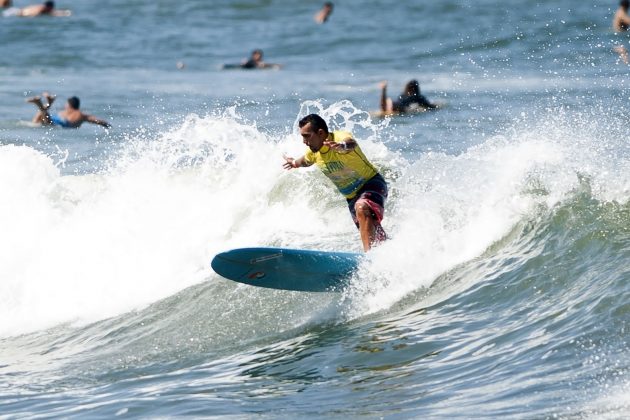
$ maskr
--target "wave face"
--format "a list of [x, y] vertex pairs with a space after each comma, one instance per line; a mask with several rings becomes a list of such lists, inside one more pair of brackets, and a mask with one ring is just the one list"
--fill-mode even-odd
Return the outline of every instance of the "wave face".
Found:
[[249, 245], [358, 250], [361, 246], [342, 199], [317, 170], [283, 171], [281, 154], [298, 155], [303, 149], [294, 134], [271, 136], [232, 113], [202, 117], [190, 114], [181, 125], [154, 138], [133, 137], [110, 156], [101, 172], [83, 175], [64, 175], [53, 158], [26, 146], [0, 146], [3, 198], [0, 279], [3, 376], [12, 383], [0, 393], [7, 412], [18, 416], [44, 412], [53, 415], [193, 415], [201, 413], [236, 415], [278, 411], [288, 415], [330, 415], [334, 412], [375, 413], [385, 416], [457, 416], [465, 404], [481, 416], [578, 416], [621, 415], [627, 411], [628, 287], [630, 251], [630, 209], [627, 173], [629, 150], [622, 140], [595, 141], [589, 135], [598, 123], [566, 125], [571, 116], [555, 116], [522, 129], [517, 126], [457, 155], [429, 152], [414, 159], [378, 140], [387, 125], [373, 123], [366, 114], [346, 102], [326, 106], [309, 101], [300, 113], [316, 111], [348, 129], [365, 131], [361, 146], [388, 178], [392, 192], [384, 225], [393, 238], [375, 250], [343, 294], [308, 294], [252, 288], [220, 279], [209, 267], [210, 258], [220, 250]]

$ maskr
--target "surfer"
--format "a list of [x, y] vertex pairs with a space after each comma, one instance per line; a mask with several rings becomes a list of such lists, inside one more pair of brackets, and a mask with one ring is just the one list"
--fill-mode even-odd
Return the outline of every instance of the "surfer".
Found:
[[241, 67], [245, 69], [265, 69], [269, 68], [276, 69], [280, 69], [281, 65], [278, 64], [266, 63], [263, 60], [263, 51], [259, 49], [255, 49], [251, 54], [250, 58], [242, 63]]
[[334, 6], [332, 2], [325, 2], [322, 9], [315, 14], [314, 19], [316, 23], [321, 24], [325, 23], [328, 19], [332, 12]]
[[11, 9], [11, 13], [5, 12], [5, 15], [17, 16], [26, 17], [32, 17], [45, 15], [58, 17], [61, 16], [71, 16], [71, 10], [62, 10], [56, 9], [54, 1], [45, 1], [44, 3], [35, 5], [31, 5], [20, 9], [17, 8]]
[[396, 101], [393, 101], [387, 97], [387, 81], [380, 82], [381, 94], [380, 107], [382, 112], [386, 114], [397, 113], [406, 113], [420, 110], [433, 109], [437, 108], [437, 105], [430, 103], [420, 92], [419, 84], [417, 80], [412, 80], [407, 83], [403, 92]]
[[91, 115], [85, 114], [80, 111], [80, 100], [76, 97], [72, 97], [67, 100], [64, 110], [55, 115], [50, 115], [49, 110], [56, 97], [45, 92], [41, 95], [46, 99], [46, 104], [43, 103], [41, 97], [37, 96], [29, 98], [26, 101], [34, 104], [38, 110], [32, 121], [35, 124], [46, 126], [54, 125], [66, 128], [77, 128], [81, 126], [83, 122], [87, 122], [99, 125], [109, 129], [112, 126], [108, 123]]
[[388, 194], [387, 183], [365, 156], [350, 132], [340, 131], [329, 132], [326, 122], [317, 114], [311, 114], [306, 116], [299, 121], [300, 132], [304, 143], [309, 149], [304, 156], [295, 159], [284, 155], [285, 162], [283, 167], [288, 170], [295, 168], [305, 167], [316, 164], [319, 168], [335, 185], [346, 198], [352, 218], [360, 233], [364, 251], [368, 251], [374, 245], [383, 241], [388, 238], [380, 223], [383, 218], [385, 201]]

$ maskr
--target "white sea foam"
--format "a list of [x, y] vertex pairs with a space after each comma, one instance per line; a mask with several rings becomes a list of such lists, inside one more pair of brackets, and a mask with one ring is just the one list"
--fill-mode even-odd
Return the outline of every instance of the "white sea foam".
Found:
[[[360, 251], [359, 236], [348, 215], [345, 202], [317, 169], [282, 170], [282, 153], [297, 156], [305, 151], [295, 127], [285, 133], [265, 134], [230, 111], [221, 116], [189, 116], [180, 126], [153, 139], [133, 138], [112, 158], [108, 169], [94, 175], [62, 176], [52, 159], [28, 147], [0, 146], [0, 225], [3, 234], [0, 238], [0, 335], [20, 334], [66, 322], [89, 322], [140, 308], [206, 279], [217, 279], [208, 262], [218, 251], [243, 246], [279, 246]], [[599, 170], [600, 161], [588, 149], [576, 151], [569, 146], [574, 133], [550, 133], [547, 129], [516, 131], [508, 137], [496, 137], [457, 156], [430, 152], [411, 162], [379, 142], [379, 133], [387, 124], [373, 125], [368, 116], [345, 102], [325, 107], [316, 102], [307, 102], [299, 113], [318, 112], [331, 121], [331, 127], [362, 131], [360, 142], [367, 155], [389, 176], [390, 194], [384, 225], [393, 238], [372, 252], [371, 261], [360, 270], [357, 283], [348, 293], [351, 317], [386, 309], [411, 291], [430, 286], [435, 278], [456, 265], [479, 255], [540, 203], [552, 206], [578, 185], [578, 171], [591, 176], [602, 196], [627, 200], [627, 182], [620, 167], [628, 160], [623, 156], [606, 171]]]
[[[242, 122], [230, 111], [223, 116], [205, 117], [190, 115], [181, 126], [152, 139], [132, 138], [111, 160], [109, 168], [97, 174], [63, 177], [51, 158], [28, 147], [0, 146], [2, 176], [0, 190], [4, 203], [0, 209], [2, 263], [0, 267], [0, 320], [0, 335], [19, 334], [67, 322], [89, 322], [140, 308], [215, 275], [209, 267], [210, 258], [219, 251], [235, 247], [274, 245], [297, 247], [359, 248], [357, 233], [350, 222], [343, 200], [338, 200], [331, 186], [314, 169], [288, 172], [282, 168], [282, 153], [298, 155], [305, 151], [298, 135], [287, 133], [274, 137], [262, 133], [252, 124]], [[386, 147], [367, 140], [364, 147], [386, 153]]]
[[[228, 243], [255, 244], [273, 228], [261, 229], [239, 236], [238, 230], [250, 224], [248, 215], [263, 209], [263, 222], [269, 211], [263, 197], [273, 188], [273, 179], [282, 173], [279, 157], [268, 159], [276, 146], [250, 126], [240, 125], [229, 119], [202, 119], [192, 115], [180, 128], [152, 141], [131, 140], [109, 170], [97, 175], [79, 176], [61, 176], [51, 159], [27, 147], [3, 146], [0, 150], [3, 205], [0, 209], [2, 263], [0, 267], [0, 296], [3, 303], [0, 307], [0, 335], [17, 334], [65, 322], [96, 320], [140, 307], [170, 295], [209, 276], [209, 258]], [[199, 159], [199, 163], [186, 163], [187, 158]]]
[[585, 187], [593, 197], [605, 201], [627, 201], [630, 195], [627, 173], [629, 167], [627, 147], [616, 148], [614, 156], [610, 151], [612, 145], [596, 139], [596, 124], [568, 124], [562, 115], [552, 115], [532, 127], [514, 128], [508, 135], [495, 137], [456, 156], [437, 153], [427, 153], [403, 169], [400, 178], [390, 184], [397, 197], [391, 200], [384, 225], [394, 238], [371, 252], [371, 260], [364, 266], [347, 294], [352, 304], [348, 314], [352, 317], [387, 309], [412, 291], [429, 287], [439, 275], [460, 264], [481, 255], [492, 244], [503, 237], [520, 221], [531, 216], [540, 207], [551, 208]]

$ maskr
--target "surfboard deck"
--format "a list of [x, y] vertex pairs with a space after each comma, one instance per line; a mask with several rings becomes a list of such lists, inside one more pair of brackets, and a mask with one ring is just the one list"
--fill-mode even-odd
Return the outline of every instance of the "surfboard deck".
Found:
[[239, 248], [220, 253], [213, 258], [211, 265], [216, 273], [230, 280], [254, 286], [276, 289], [298, 291], [319, 292], [340, 291], [346, 284], [366, 254], [282, 248], [263, 248]]

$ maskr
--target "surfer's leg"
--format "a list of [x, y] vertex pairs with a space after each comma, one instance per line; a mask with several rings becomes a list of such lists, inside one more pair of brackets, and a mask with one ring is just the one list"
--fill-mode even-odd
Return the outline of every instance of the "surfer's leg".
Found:
[[47, 100], [47, 104], [45, 106], [46, 109], [49, 109], [51, 105], [52, 105], [56, 98], [56, 95], [52, 95], [47, 92], [45, 92], [41, 95]]
[[374, 219], [375, 229], [375, 236], [373, 245], [376, 245], [381, 243], [388, 239], [387, 233], [385, 231], [380, 223], [375, 220]]
[[377, 174], [364, 185], [355, 198], [348, 200], [348, 206], [353, 219], [360, 233], [363, 246], [366, 252], [373, 246], [387, 239], [387, 235], [381, 225], [384, 213], [384, 207], [387, 196], [387, 184], [380, 174]]
[[370, 250], [372, 245], [375, 241], [375, 237], [376, 229], [371, 209], [367, 203], [363, 200], [359, 200], [355, 205], [355, 212], [359, 227], [359, 230], [364, 250], [366, 252]]
[[380, 223], [383, 215], [383, 207], [378, 203], [370, 198], [378, 199], [377, 193], [371, 192], [365, 192], [354, 204], [354, 217], [360, 233], [363, 246], [366, 252], [374, 246], [379, 244], [387, 239], [387, 235]]
[[37, 96], [26, 99], [27, 102], [32, 103], [39, 109], [31, 121], [35, 124], [42, 124], [40, 125], [46, 124], [47, 117], [48, 113], [47, 109], [42, 102], [40, 96]]
[[49, 95], [45, 92], [44, 95], [48, 103], [45, 106], [43, 103], [40, 96], [37, 96], [26, 99], [27, 102], [32, 103], [39, 109], [31, 121], [35, 124], [50, 125], [51, 123], [50, 116], [48, 110], [50, 106], [54, 100], [54, 96]]

